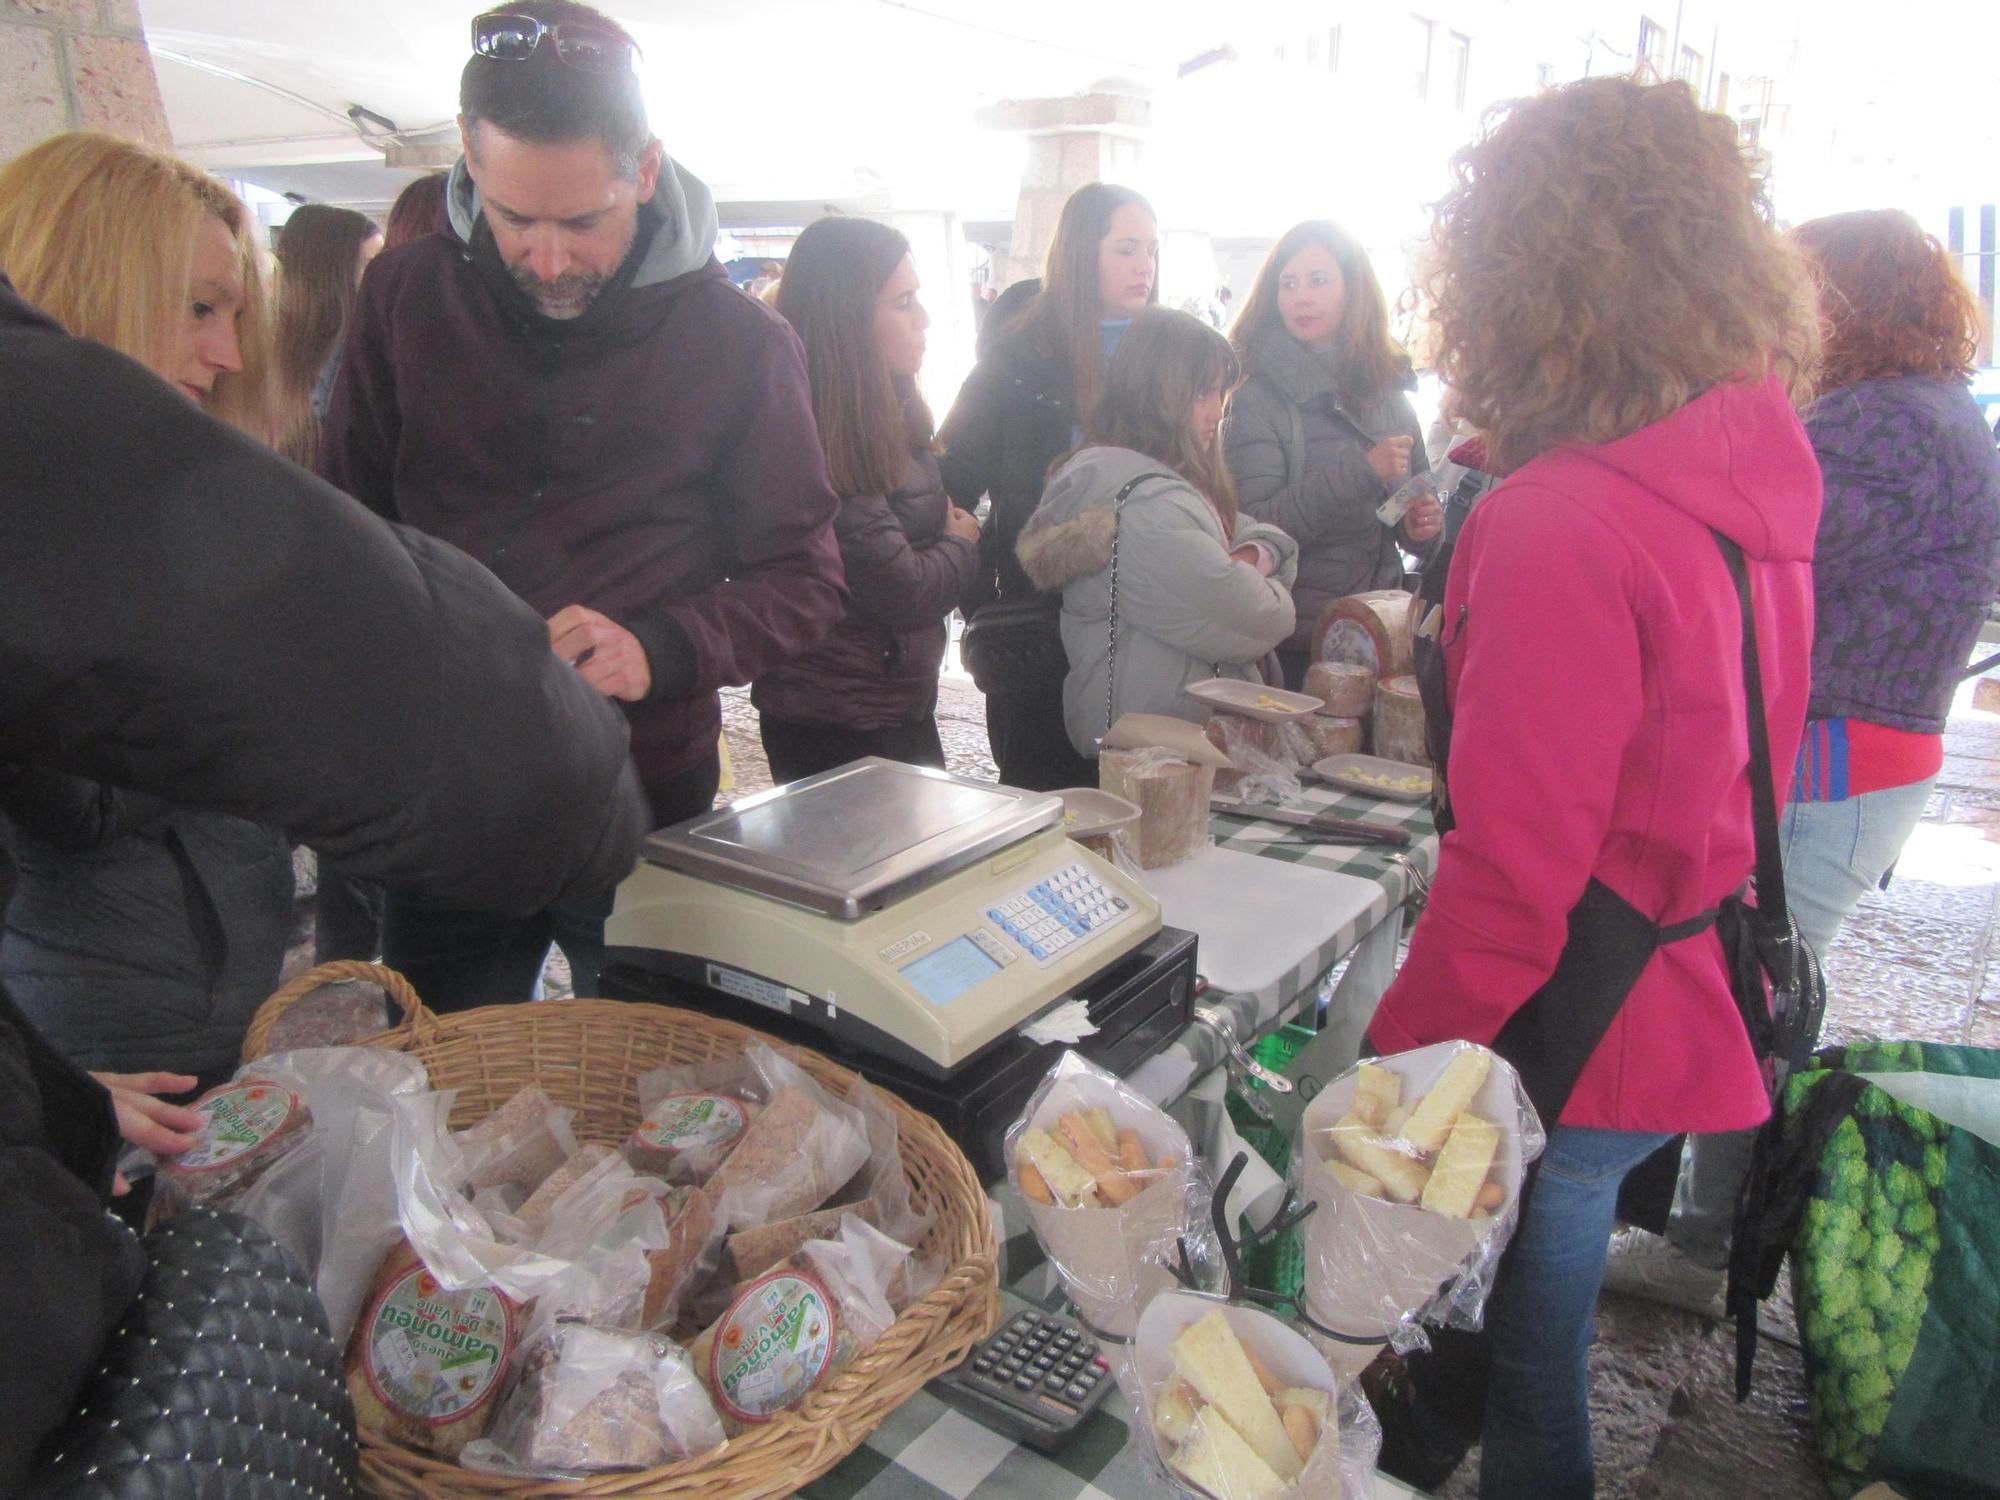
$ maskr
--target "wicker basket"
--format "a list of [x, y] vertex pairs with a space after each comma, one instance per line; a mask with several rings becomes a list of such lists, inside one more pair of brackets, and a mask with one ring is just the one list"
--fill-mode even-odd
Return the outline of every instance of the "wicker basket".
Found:
[[269, 1052], [269, 1037], [279, 1019], [296, 1004], [320, 988], [336, 983], [357, 980], [381, 987], [401, 1017], [398, 1030], [406, 1030], [417, 1024], [417, 1018], [430, 1016], [407, 979], [397, 971], [380, 965], [355, 961], [335, 961], [309, 968], [274, 992], [258, 1009], [250, 1023], [241, 1051], [242, 1062], [250, 1062]]
[[[884, 1092], [899, 1126], [901, 1151], [915, 1209], [935, 1212], [935, 1223], [918, 1252], [948, 1267], [941, 1284], [906, 1310], [885, 1336], [800, 1406], [708, 1453], [670, 1466], [565, 1483], [473, 1473], [363, 1431], [360, 1466], [365, 1489], [387, 1497], [504, 1496], [781, 1496], [789, 1493], [834, 1466], [925, 1382], [959, 1362], [998, 1323], [997, 1251], [984, 1193], [970, 1164], [937, 1123]], [[489, 1114], [525, 1085], [539, 1084], [556, 1102], [576, 1109], [579, 1139], [619, 1142], [638, 1124], [636, 1079], [650, 1069], [731, 1055], [765, 1038], [747, 1028], [685, 1009], [599, 1000], [571, 1000], [488, 1007], [441, 1017], [416, 1004], [404, 1025], [371, 1039], [367, 1044], [411, 1052], [427, 1065], [434, 1088], [460, 1090], [451, 1121], [459, 1129]], [[793, 1049], [806, 1072], [835, 1092], [844, 1092], [857, 1075], [805, 1049]]]

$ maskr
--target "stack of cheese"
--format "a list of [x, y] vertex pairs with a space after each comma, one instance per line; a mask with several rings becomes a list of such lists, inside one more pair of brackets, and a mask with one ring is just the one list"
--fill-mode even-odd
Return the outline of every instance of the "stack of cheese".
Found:
[[1461, 1219], [1488, 1219], [1505, 1201], [1504, 1187], [1494, 1178], [1501, 1137], [1498, 1124], [1474, 1114], [1469, 1107], [1484, 1083], [1493, 1057], [1483, 1048], [1468, 1048], [1455, 1055], [1433, 1088], [1410, 1106], [1401, 1102], [1402, 1078], [1377, 1064], [1361, 1064], [1348, 1113], [1324, 1134], [1334, 1154], [1324, 1161], [1327, 1171], [1351, 1191]]
[[1170, 1346], [1174, 1375], [1153, 1402], [1153, 1428], [1164, 1458], [1175, 1476], [1215, 1500], [1277, 1500], [1300, 1476], [1322, 1441], [1338, 1445], [1337, 1427], [1330, 1419], [1330, 1398], [1326, 1390], [1284, 1387], [1241, 1340], [1219, 1308], [1183, 1329]]
[[1107, 1109], [1093, 1108], [1063, 1113], [1053, 1130], [1033, 1126], [1023, 1132], [1015, 1151], [1022, 1194], [1036, 1204], [1069, 1208], [1123, 1207], [1174, 1164], [1170, 1156], [1148, 1163], [1136, 1129], [1117, 1129]]

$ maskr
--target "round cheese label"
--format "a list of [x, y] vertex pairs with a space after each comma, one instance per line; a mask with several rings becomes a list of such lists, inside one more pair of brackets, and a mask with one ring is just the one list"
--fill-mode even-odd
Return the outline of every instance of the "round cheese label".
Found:
[[454, 1292], [443, 1289], [421, 1262], [394, 1283], [375, 1305], [368, 1320], [365, 1373], [382, 1404], [408, 1417], [434, 1426], [455, 1420], [480, 1407], [495, 1394], [515, 1338], [514, 1311], [495, 1289], [481, 1287]]
[[646, 1150], [677, 1155], [693, 1150], [719, 1154], [731, 1148], [747, 1127], [748, 1114], [741, 1100], [729, 1096], [703, 1092], [671, 1093], [656, 1101], [632, 1136], [636, 1144]]
[[709, 1353], [709, 1388], [725, 1414], [743, 1423], [763, 1423], [801, 1400], [826, 1377], [835, 1353], [840, 1324], [831, 1298], [818, 1279], [802, 1271], [782, 1270], [769, 1273], [745, 1288], [718, 1323]]
[[298, 1094], [277, 1084], [254, 1080], [247, 1080], [215, 1092], [192, 1106], [206, 1121], [193, 1147], [163, 1165], [172, 1172], [207, 1172], [222, 1169], [257, 1149], [288, 1126], [303, 1106]]

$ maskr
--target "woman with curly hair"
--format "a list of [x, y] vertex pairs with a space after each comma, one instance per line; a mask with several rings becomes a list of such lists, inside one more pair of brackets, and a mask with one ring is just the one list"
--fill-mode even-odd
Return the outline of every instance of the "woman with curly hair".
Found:
[[[1621, 1180], [1672, 1135], [1752, 1127], [1769, 1113], [1760, 1067], [1733, 998], [1715, 909], [1751, 875], [1755, 846], [1749, 774], [1749, 712], [1763, 714], [1775, 767], [1791, 766], [1807, 699], [1818, 472], [1791, 396], [1812, 368], [1818, 331], [1800, 258], [1771, 227], [1764, 189], [1729, 119], [1702, 111], [1686, 86], [1604, 78], [1568, 85], [1506, 107], [1454, 161], [1455, 184], [1436, 209], [1432, 288], [1439, 371], [1506, 478], [1464, 523], [1438, 623], [1451, 746], [1444, 765], [1454, 826], [1444, 837], [1428, 906], [1369, 1032], [1383, 1052], [1460, 1039], [1501, 1046], [1542, 1101], [1549, 1142], [1485, 1313], [1490, 1371], [1480, 1432], [1482, 1500], [1571, 1500], [1595, 1492], [1587, 1392], [1592, 1319]], [[1723, 537], [1746, 559], [1763, 702], [1746, 704], [1742, 616]], [[1439, 1414], [1417, 1366], [1417, 1429]], [[1588, 963], [1589, 942], [1610, 933], [1610, 967]]]
[[1823, 953], [1859, 897], [1880, 882], [1920, 817], [1942, 764], [1943, 731], [1952, 693], [2000, 583], [2000, 456], [1967, 386], [1980, 334], [1978, 309], [1943, 248], [1905, 213], [1866, 210], [1814, 220], [1792, 233], [1816, 271], [1827, 338], [1818, 398], [1804, 417], [1826, 487], [1813, 564], [1816, 610], [1808, 723], [1782, 828], [1788, 896], [1804, 936]]
[[1278, 653], [1289, 685], [1299, 687], [1309, 662], [1313, 634], [1327, 604], [1355, 592], [1401, 586], [1404, 566], [1397, 544], [1425, 546], [1443, 529], [1443, 506], [1428, 496], [1414, 504], [1392, 529], [1377, 516], [1378, 507], [1412, 472], [1430, 469], [1417, 418], [1406, 393], [1416, 384], [1409, 359], [1390, 336], [1387, 304], [1364, 248], [1350, 233], [1329, 221], [1307, 221], [1286, 232], [1268, 256], [1230, 334], [1246, 375], [1230, 398], [1223, 434], [1229, 467], [1245, 511], [1291, 534], [1300, 547], [1295, 636]]

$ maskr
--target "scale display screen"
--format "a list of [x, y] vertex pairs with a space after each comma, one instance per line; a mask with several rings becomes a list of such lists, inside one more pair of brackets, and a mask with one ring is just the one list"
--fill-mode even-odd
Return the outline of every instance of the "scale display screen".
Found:
[[977, 946], [969, 936], [962, 936], [902, 967], [899, 972], [934, 1006], [947, 1005], [984, 980], [999, 972], [1002, 966]]

